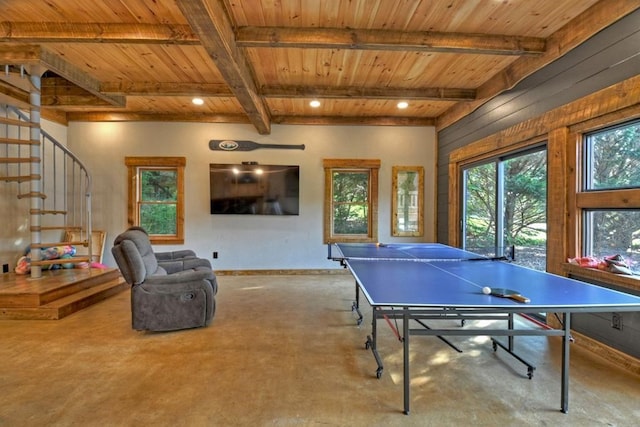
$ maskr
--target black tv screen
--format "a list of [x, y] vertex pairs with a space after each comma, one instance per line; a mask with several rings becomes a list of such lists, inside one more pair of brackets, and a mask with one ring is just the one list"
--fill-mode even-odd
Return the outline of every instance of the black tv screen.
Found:
[[210, 164], [210, 204], [211, 214], [269, 215], [299, 215], [299, 166], [283, 165], [265, 165], [253, 163], [243, 163], [241, 164]]

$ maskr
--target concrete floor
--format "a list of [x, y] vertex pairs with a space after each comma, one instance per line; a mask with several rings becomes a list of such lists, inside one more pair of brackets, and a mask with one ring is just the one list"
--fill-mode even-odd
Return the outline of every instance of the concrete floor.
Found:
[[143, 333], [132, 330], [128, 291], [59, 321], [0, 321], [0, 426], [318, 426], [459, 426], [640, 426], [640, 378], [621, 370], [577, 347], [572, 347], [569, 414], [560, 413], [560, 339], [556, 337], [529, 337], [518, 340], [518, 349], [538, 367], [532, 380], [526, 379], [526, 369], [500, 351], [494, 353], [487, 338], [450, 338], [465, 351], [457, 354], [437, 339], [417, 336], [412, 339], [412, 382], [411, 415], [402, 414], [402, 345], [382, 322], [379, 346], [385, 365], [383, 376], [376, 380], [374, 358], [363, 346], [370, 329], [370, 313], [365, 309], [365, 323], [359, 328], [349, 307], [353, 296], [353, 279], [347, 275], [317, 276], [219, 276], [218, 311], [211, 327], [170, 333]]

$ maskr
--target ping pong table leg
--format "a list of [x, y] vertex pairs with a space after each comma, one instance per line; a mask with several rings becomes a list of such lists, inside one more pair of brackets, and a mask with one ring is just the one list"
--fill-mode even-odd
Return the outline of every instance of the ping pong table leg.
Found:
[[372, 332], [370, 336], [367, 336], [367, 339], [365, 343], [365, 349], [371, 349], [373, 355], [377, 363], [376, 376], [379, 380], [382, 375], [384, 367], [381, 359], [379, 354], [377, 350], [377, 320], [376, 307], [373, 307], [372, 312]]
[[[514, 328], [514, 314], [509, 312], [508, 317], [508, 328], [511, 330], [515, 329]], [[514, 351], [514, 337], [515, 336], [512, 335], [508, 336], [508, 345], [509, 351]]]
[[571, 337], [570, 332], [570, 313], [563, 313], [563, 321], [562, 350], [561, 399], [561, 412], [566, 413], [568, 412], [569, 386], [569, 361]]
[[409, 415], [410, 409], [410, 372], [409, 365], [410, 361], [409, 352], [409, 337], [410, 333], [409, 326], [409, 308], [405, 306], [403, 316], [403, 366], [404, 398], [404, 414]]
[[[510, 334], [507, 338], [507, 345], [504, 344], [496, 338], [492, 337], [491, 338], [493, 349], [496, 352], [499, 346], [501, 348], [514, 358], [519, 361], [527, 367], [527, 378], [532, 379], [536, 367], [515, 352], [514, 344], [515, 340], [515, 336]], [[511, 331], [515, 329], [514, 313], [508, 313], [508, 329]]]
[[359, 308], [360, 306], [360, 297], [359, 286], [356, 280], [355, 285], [355, 300], [352, 305], [352, 311], [354, 311], [358, 314], [357, 325], [360, 326], [363, 320], [363, 316]]

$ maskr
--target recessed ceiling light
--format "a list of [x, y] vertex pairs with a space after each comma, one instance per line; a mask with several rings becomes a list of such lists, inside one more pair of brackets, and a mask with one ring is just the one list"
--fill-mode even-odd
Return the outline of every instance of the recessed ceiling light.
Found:
[[320, 106], [321, 105], [320, 101], [316, 100], [312, 100], [309, 104], [312, 108], [316, 108]]
[[204, 104], [204, 100], [201, 98], [193, 98], [192, 101], [193, 104], [196, 105], [202, 105]]
[[397, 103], [397, 108], [400, 109], [406, 109], [408, 106], [409, 105], [408, 102], [404, 101], [402, 101]]

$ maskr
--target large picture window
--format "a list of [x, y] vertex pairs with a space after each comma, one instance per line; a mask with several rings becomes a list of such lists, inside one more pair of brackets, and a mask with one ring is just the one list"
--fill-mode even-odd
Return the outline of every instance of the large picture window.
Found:
[[324, 243], [335, 242], [377, 242], [378, 180], [379, 160], [339, 159], [326, 159], [324, 163], [325, 173], [325, 203], [324, 226]]
[[129, 224], [142, 227], [148, 232], [152, 243], [157, 244], [184, 244], [184, 169], [186, 162], [184, 157], [127, 157], [124, 162], [128, 168], [129, 191], [128, 218]]
[[585, 134], [583, 140], [583, 188], [577, 199], [582, 212], [582, 250], [584, 255], [599, 257], [618, 254], [622, 255], [636, 265], [640, 262], [640, 207], [632, 201], [637, 200], [640, 195], [640, 121], [633, 121]]
[[546, 270], [546, 221], [547, 175], [546, 148], [537, 148], [533, 150], [500, 157], [479, 165], [472, 165], [463, 170], [463, 189], [462, 240], [464, 248], [490, 256], [503, 256], [511, 245], [516, 247], [515, 262], [542, 271]]

